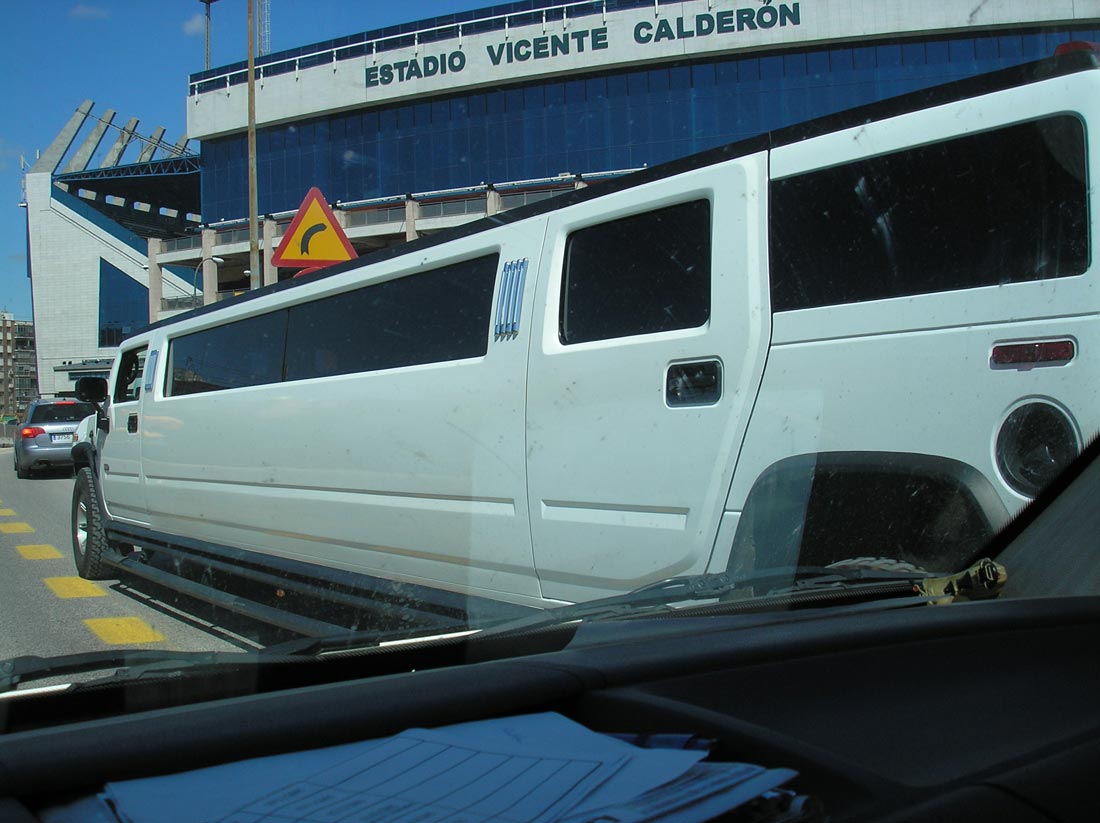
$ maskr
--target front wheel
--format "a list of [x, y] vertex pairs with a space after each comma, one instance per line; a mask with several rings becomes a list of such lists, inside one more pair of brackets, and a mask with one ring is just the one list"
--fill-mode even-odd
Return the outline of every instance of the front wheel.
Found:
[[72, 543], [75, 562], [79, 576], [91, 580], [107, 579], [110, 575], [102, 561], [104, 553], [110, 549], [105, 533], [102, 516], [99, 504], [96, 478], [91, 468], [83, 467], [78, 471], [74, 487], [72, 507]]

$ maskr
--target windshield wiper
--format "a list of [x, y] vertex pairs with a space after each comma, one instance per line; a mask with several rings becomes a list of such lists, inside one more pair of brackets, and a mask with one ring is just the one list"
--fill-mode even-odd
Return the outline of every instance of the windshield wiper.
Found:
[[112, 670], [116, 679], [136, 679], [143, 676], [162, 676], [204, 666], [247, 663], [254, 664], [261, 659], [255, 652], [178, 652], [135, 650], [110, 650], [88, 652], [52, 657], [22, 656], [0, 661], [0, 694], [15, 691], [20, 684], [73, 674]]
[[572, 622], [632, 616], [656, 610], [672, 610], [672, 604], [714, 600], [766, 607], [771, 599], [782, 596], [784, 604], [796, 604], [803, 599], [809, 600], [826, 591], [856, 592], [871, 599], [909, 596], [921, 603], [937, 605], [962, 600], [995, 597], [1008, 579], [1004, 567], [986, 558], [961, 572], [948, 575], [933, 575], [915, 568], [895, 569], [874, 567], [875, 558], [862, 558], [825, 566], [802, 566], [765, 569], [741, 575], [714, 573], [674, 577], [644, 586], [625, 594], [554, 608], [495, 627], [481, 633], [483, 637], [524, 631]]
[[261, 654], [314, 656], [327, 652], [352, 651], [395, 643], [409, 645], [432, 641], [456, 640], [468, 636], [480, 639], [529, 631], [572, 622], [642, 615], [656, 611], [672, 610], [673, 604], [703, 601], [729, 601], [766, 608], [776, 597], [783, 597], [785, 605], [832, 591], [856, 593], [863, 599], [909, 597], [919, 604], [944, 604], [959, 600], [995, 597], [1008, 579], [1004, 567], [986, 558], [961, 572], [948, 575], [935, 575], [914, 567], [877, 558], [859, 558], [826, 566], [800, 566], [763, 569], [746, 574], [712, 573], [674, 577], [649, 584], [624, 594], [542, 610], [493, 625], [461, 627], [452, 631], [438, 630], [421, 637], [389, 631], [369, 631], [294, 640], [265, 649]]

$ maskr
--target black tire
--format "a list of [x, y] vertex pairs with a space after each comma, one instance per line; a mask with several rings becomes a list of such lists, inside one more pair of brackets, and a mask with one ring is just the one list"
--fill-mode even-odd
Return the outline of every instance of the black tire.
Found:
[[102, 561], [105, 552], [109, 551], [109, 544], [106, 537], [99, 502], [96, 478], [91, 468], [83, 467], [78, 471], [74, 487], [71, 524], [73, 553], [77, 571], [82, 578], [93, 580], [109, 579], [112, 575]]
[[29, 470], [23, 468], [20, 464], [16, 456], [14, 459], [14, 468], [18, 478], [21, 479], [29, 479], [31, 475]]

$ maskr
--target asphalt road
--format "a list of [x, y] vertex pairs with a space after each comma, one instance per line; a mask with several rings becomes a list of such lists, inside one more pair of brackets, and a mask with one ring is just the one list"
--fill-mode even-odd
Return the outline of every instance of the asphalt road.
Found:
[[77, 575], [71, 547], [70, 513], [73, 479], [67, 471], [21, 480], [13, 473], [11, 449], [0, 448], [0, 660], [23, 655], [55, 656], [96, 650], [130, 648], [182, 651], [232, 651], [254, 647], [247, 640], [179, 609], [165, 595], [135, 581], [84, 581]]

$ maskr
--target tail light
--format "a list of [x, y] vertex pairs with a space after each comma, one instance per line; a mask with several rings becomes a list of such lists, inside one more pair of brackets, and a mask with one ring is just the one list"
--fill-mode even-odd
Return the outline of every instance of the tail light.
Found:
[[34, 426], [27, 426], [21, 430], [20, 434], [23, 439], [32, 439], [40, 435], [45, 434], [45, 430], [43, 428]]
[[1077, 354], [1074, 340], [1060, 340], [1005, 344], [999, 344], [993, 347], [990, 358], [990, 366], [1024, 366], [1042, 364], [1054, 364], [1063, 365], [1073, 360]]
[[1054, 52], [1054, 56], [1059, 57], [1073, 52], [1084, 51], [1096, 52], [1100, 51], [1100, 44], [1088, 41], [1071, 41], [1057, 46]]

